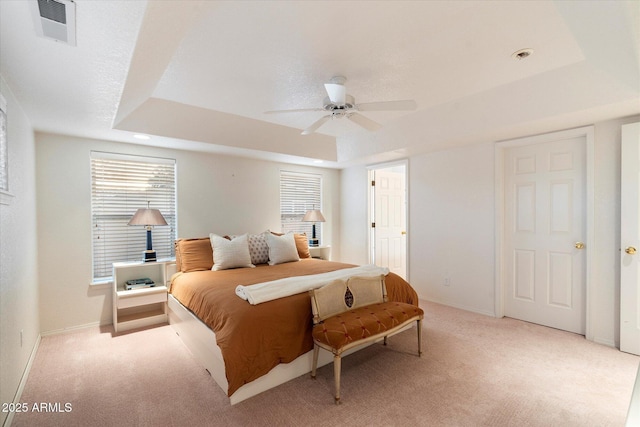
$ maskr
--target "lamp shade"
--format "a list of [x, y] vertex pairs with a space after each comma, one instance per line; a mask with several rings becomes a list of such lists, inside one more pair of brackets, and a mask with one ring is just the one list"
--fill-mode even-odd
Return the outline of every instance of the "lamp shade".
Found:
[[312, 209], [314, 210], [309, 210], [304, 216], [302, 220], [304, 222], [324, 222], [326, 221], [320, 210]]
[[153, 226], [160, 225], [168, 225], [165, 219], [162, 215], [158, 209], [142, 208], [137, 210], [127, 225]]

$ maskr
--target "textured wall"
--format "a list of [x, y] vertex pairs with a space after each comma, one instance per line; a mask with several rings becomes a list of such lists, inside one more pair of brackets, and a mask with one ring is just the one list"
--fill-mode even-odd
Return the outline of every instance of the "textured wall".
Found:
[[[39, 335], [38, 290], [37, 274], [38, 270], [37, 256], [36, 215], [35, 162], [33, 131], [28, 120], [6, 82], [0, 78], [0, 91], [7, 102], [8, 147], [9, 163], [9, 192], [14, 195], [8, 205], [0, 204], [0, 402], [12, 402], [28, 361]], [[0, 425], [4, 422], [7, 413], [0, 413]]]

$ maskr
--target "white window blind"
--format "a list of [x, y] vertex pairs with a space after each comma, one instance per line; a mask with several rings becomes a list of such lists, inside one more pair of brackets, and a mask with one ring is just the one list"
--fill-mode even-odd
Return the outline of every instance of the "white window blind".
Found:
[[[280, 178], [280, 199], [281, 221], [282, 232], [287, 232], [306, 233], [310, 239], [312, 235], [312, 222], [302, 222], [303, 217], [307, 211], [314, 209], [322, 210], [321, 196], [322, 192], [322, 179], [321, 175], [305, 173], [301, 173], [281, 171]], [[316, 223], [316, 235], [320, 240], [322, 233], [322, 223]]]
[[175, 160], [122, 155], [98, 152], [91, 152], [92, 210], [93, 281], [106, 280], [112, 276], [112, 262], [141, 261], [143, 252], [146, 248], [146, 227], [126, 225], [137, 209], [149, 207], [160, 210], [169, 226], [155, 226], [152, 231], [153, 248], [156, 252], [158, 259], [174, 257], [174, 241], [176, 237], [176, 207]]

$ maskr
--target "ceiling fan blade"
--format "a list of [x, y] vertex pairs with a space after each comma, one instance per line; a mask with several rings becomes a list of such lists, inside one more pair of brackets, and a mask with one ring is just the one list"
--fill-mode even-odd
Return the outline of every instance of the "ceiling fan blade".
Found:
[[301, 134], [306, 135], [310, 134], [314, 132], [327, 121], [331, 118], [331, 115], [327, 115], [322, 117], [304, 130]]
[[401, 100], [397, 101], [390, 101], [376, 102], [357, 104], [356, 106], [359, 111], [412, 111], [417, 109], [417, 105], [415, 100]]
[[357, 113], [353, 113], [346, 116], [349, 120], [370, 131], [376, 131], [383, 126], [378, 123], [366, 117]]
[[320, 108], [311, 108], [307, 109], [300, 109], [280, 110], [276, 110], [266, 111], [262, 114], [271, 114], [288, 113], [309, 112], [324, 111], [324, 109]]
[[345, 105], [346, 101], [346, 87], [342, 84], [331, 83], [327, 83], [324, 85], [328, 95], [331, 102], [339, 106]]

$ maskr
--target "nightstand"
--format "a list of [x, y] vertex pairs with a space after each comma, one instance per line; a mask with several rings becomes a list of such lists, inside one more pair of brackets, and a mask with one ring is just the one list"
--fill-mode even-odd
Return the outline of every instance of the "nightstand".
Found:
[[312, 258], [317, 258], [325, 260], [331, 260], [331, 247], [328, 245], [322, 245], [320, 246], [309, 246], [309, 251]]
[[[113, 323], [115, 332], [127, 330], [160, 323], [167, 322], [167, 300], [169, 271], [175, 264], [175, 260], [162, 260], [155, 262], [125, 262], [113, 264]], [[150, 278], [155, 283], [154, 287], [126, 290], [125, 285], [126, 281], [141, 278]]]

